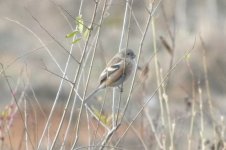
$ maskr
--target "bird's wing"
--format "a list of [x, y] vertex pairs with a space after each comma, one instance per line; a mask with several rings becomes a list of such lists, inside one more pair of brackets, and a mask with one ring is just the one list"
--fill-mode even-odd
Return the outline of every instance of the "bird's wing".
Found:
[[110, 76], [117, 71], [121, 69], [120, 68], [122, 62], [118, 62], [117, 64], [114, 64], [105, 68], [101, 74], [100, 77], [99, 81], [100, 79], [100, 84], [101, 84]]
[[[108, 86], [109, 86], [114, 83], [118, 80], [120, 79], [123, 74], [125, 67], [125, 63], [124, 59], [118, 59], [117, 61], [113, 61], [117, 63], [108, 63], [108, 65], [103, 71], [100, 76], [100, 84], [101, 84], [106, 81], [108, 83], [104, 83]], [[113, 65], [110, 65], [111, 64]]]

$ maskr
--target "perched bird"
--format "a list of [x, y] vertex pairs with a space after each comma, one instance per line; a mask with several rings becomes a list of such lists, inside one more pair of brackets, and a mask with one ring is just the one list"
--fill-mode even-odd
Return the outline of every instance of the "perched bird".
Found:
[[107, 64], [106, 68], [104, 69], [100, 75], [99, 80], [99, 84], [95, 90], [85, 98], [85, 102], [93, 95], [100, 90], [105, 88], [108, 87], [115, 87], [121, 85], [132, 73], [135, 67], [135, 63], [134, 59], [136, 56], [132, 50], [130, 49], [124, 49], [116, 54]]

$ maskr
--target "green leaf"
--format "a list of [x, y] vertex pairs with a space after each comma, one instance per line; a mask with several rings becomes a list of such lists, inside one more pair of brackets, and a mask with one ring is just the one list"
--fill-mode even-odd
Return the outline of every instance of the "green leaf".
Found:
[[80, 41], [81, 39], [82, 38], [77, 38], [79, 39], [74, 39], [76, 40], [72, 41], [72, 44], [74, 44]]
[[89, 29], [86, 29], [84, 33], [83, 34], [84, 39], [87, 39], [90, 31]]
[[80, 15], [76, 18], [76, 22], [78, 30], [81, 34], [82, 32], [83, 34], [84, 22], [82, 18], [82, 15]]
[[77, 31], [73, 31], [73, 32], [66, 35], [66, 38], [70, 38], [78, 34], [80, 32], [76, 30]]

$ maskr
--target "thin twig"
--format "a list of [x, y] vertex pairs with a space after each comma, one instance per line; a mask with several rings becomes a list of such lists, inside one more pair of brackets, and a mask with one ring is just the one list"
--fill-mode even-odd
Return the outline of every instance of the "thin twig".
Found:
[[116, 131], [119, 126], [118, 124], [117, 126], [112, 128], [107, 134], [101, 144], [100, 150], [104, 150], [103, 149], [108, 141], [111, 137], [115, 131]]
[[212, 120], [213, 134], [215, 141], [214, 143], [216, 147], [217, 142], [216, 140], [217, 138], [215, 130], [216, 126], [215, 120], [214, 117], [213, 109], [214, 109], [212, 101], [212, 98], [210, 90], [210, 86], [208, 77], [208, 73], [207, 58], [207, 49], [205, 44], [204, 41], [200, 35], [201, 46], [202, 44], [203, 49], [202, 53], [203, 55], [202, 59], [203, 65], [204, 77], [205, 81], [205, 85], [207, 93], [207, 99], [210, 112], [211, 120]]
[[[143, 47], [144, 40], [146, 36], [148, 29], [148, 28], [150, 24], [151, 19], [155, 9], [152, 9], [153, 12], [150, 14], [149, 15], [147, 23], [145, 29], [144, 33], [140, 42], [139, 47], [137, 59], [137, 63], [136, 64], [134, 73], [132, 81], [132, 83], [129, 93], [125, 106], [122, 112], [122, 118], [119, 123], [120, 125], [122, 121], [125, 114], [126, 109], [127, 110], [131, 95], [132, 92], [134, 87], [135, 80], [137, 69], [138, 64], [140, 59], [140, 54]], [[120, 140], [122, 139], [120, 137], [118, 141], [116, 144], [117, 145], [118, 145]], [[124, 136], [123, 134], [122, 136]], [[158, 5], [157, 6], [158, 8]]]
[[188, 137], [188, 150], [191, 150], [192, 134], [193, 134], [194, 122], [195, 117], [196, 113], [195, 106], [195, 100], [196, 96], [195, 89], [195, 78], [194, 73], [192, 69], [188, 59], [186, 59], [186, 64], [188, 68], [190, 75], [191, 73], [192, 83], [192, 103], [191, 118], [190, 127]]
[[[7, 71], [7, 69], [8, 69], [15, 63], [19, 60], [22, 59], [22, 58], [27, 56], [45, 47], [42, 47], [44, 46], [40, 47], [25, 53], [17, 57], [9, 62], [6, 66], [5, 68], [4, 66], [4, 70]], [[2, 71], [1, 69], [0, 74], [2, 74], [3, 70]]]
[[[129, 36], [131, 29], [130, 31], [131, 25], [132, 10], [133, 0], [131, 0], [131, 5], [130, 3], [129, 5], [129, 0], [127, 2], [128, 4], [125, 4], [127, 5], [125, 6], [130, 8], [128, 19], [128, 23], [127, 27], [128, 25], [128, 30], [126, 40], [125, 38], [126, 42], [126, 46], [125, 49], [129, 48], [128, 47], [129, 40], [130, 36]], [[113, 120], [116, 121], [112, 124], [115, 126], [117, 124], [118, 120], [120, 106], [122, 98], [121, 99], [122, 95], [122, 92], [120, 92], [120, 95], [118, 105], [118, 109], [116, 114], [116, 116], [117, 114], [116, 119]], [[115, 112], [113, 115], [113, 119], [114, 117], [115, 119]], [[123, 88], [123, 85], [125, 84], [122, 84], [121, 88]], [[125, 15], [126, 18], [128, 16], [126, 15]], [[126, 22], [123, 23], [126, 24]], [[125, 13], [127, 14], [127, 12]]]
[[[98, 123], [100, 123], [103, 127], [109, 131], [110, 131], [110, 128], [101, 121], [100, 118], [102, 116], [97, 116], [87, 104], [85, 104], [86, 110], [88, 110], [97, 121], [98, 119]], [[100, 115], [101, 115], [101, 114], [100, 113]]]
[[81, 115], [83, 109], [84, 103], [84, 99], [85, 99], [88, 86], [90, 79], [91, 72], [93, 65], [94, 60], [95, 56], [94, 58], [96, 52], [97, 44], [99, 39], [100, 31], [102, 23], [105, 10], [106, 6], [106, 4], [107, 0], [105, 0], [104, 3], [103, 9], [101, 15], [100, 21], [100, 25], [98, 29], [97, 30], [97, 37], [94, 47], [93, 56], [92, 54], [91, 62], [88, 74], [87, 80], [83, 94], [82, 102], [79, 113], [78, 118], [79, 118], [78, 121], [76, 129], [77, 129], [76, 135], [77, 133], [77, 137], [76, 141], [78, 140], [79, 136], [78, 137], [80, 125]]
[[[104, 100], [102, 104], [101, 105], [100, 114], [99, 118], [98, 116], [93, 116], [98, 119], [96, 120], [98, 121], [97, 124], [97, 126], [95, 130], [94, 137], [93, 146], [95, 143], [95, 141], [97, 134], [100, 124], [101, 121], [102, 123], [101, 118], [102, 114], [103, 116], [103, 110], [106, 100], [107, 89], [105, 89], [104, 98]], [[105, 124], [105, 129], [107, 129], [107, 131], [110, 131], [109, 126], [108, 128]]]
[[[117, 146], [121, 140], [125, 135], [128, 131], [129, 127], [130, 129], [130, 125], [132, 125], [137, 118], [145, 107], [155, 95], [161, 86], [157, 87], [156, 89], [153, 93], [144, 104], [143, 104], [141, 108], [136, 115], [135, 115], [130, 124], [122, 135], [117, 142], [116, 145]], [[171, 73], [181, 61], [184, 60], [184, 59], [187, 55], [191, 53], [191, 52], [194, 48], [194, 44], [192, 48], [192, 49], [186, 51], [183, 57], [180, 58], [175, 64], [170, 71]], [[167, 72], [167, 73], [164, 77], [161, 83], [160, 82], [160, 86], [162, 84], [167, 80], [169, 72]], [[195, 45], [195, 42], [194, 43]]]
[[71, 55], [71, 56], [79, 65], [80, 62], [66, 49], [53, 35], [39, 22], [37, 18], [32, 15], [32, 13], [28, 10], [30, 9], [25, 8], [25, 9], [31, 16], [38, 24], [53, 40], [62, 48], [63, 48], [63, 49], [67, 54]]
[[[148, 148], [146, 144], [145, 143], [145, 139], [143, 139], [139, 132], [136, 128], [136, 126], [135, 128], [132, 124], [131, 128], [136, 135], [140, 141], [142, 145], [145, 150], [148, 150]], [[129, 121], [127, 120], [126, 121], [129, 125]]]
[[[0, 62], [0, 65], [3, 71], [3, 75], [5, 79], [11, 94], [16, 105], [19, 112], [20, 117], [22, 121], [24, 124], [24, 128], [28, 138], [31, 144], [33, 150], [34, 149], [35, 149], [30, 136], [27, 128], [25, 124], [25, 118], [24, 120], [22, 112], [19, 107], [19, 102], [16, 97], [14, 92], [13, 91], [13, 90], [6, 74], [4, 70], [4, 68], [2, 64]], [[25, 88], [21, 95], [22, 96], [23, 96], [24, 96], [25, 92]], [[19, 100], [23, 98], [23, 97], [21, 97]]]
[[[88, 35], [88, 37], [84, 47], [82, 55], [81, 60], [80, 59], [81, 65], [79, 67], [77, 72], [75, 76], [75, 82], [76, 84], [78, 79], [77, 77], [79, 76], [81, 69], [82, 71], [83, 62], [85, 58], [85, 54], [87, 49], [89, 40], [91, 35], [91, 31], [93, 30], [91, 30]], [[91, 21], [92, 19], [90, 27], [91, 29], [93, 26], [94, 19], [96, 18], [98, 3], [99, 2], [96, 2], [94, 8], [94, 10], [93, 15]], [[74, 142], [72, 146], [72, 148], [73, 150], [77, 142], [78, 138], [78, 134], [79, 130], [78, 129], [75, 135], [75, 139]], [[76, 119], [79, 121], [80, 119], [81, 118]], [[77, 124], [79, 123], [78, 121]]]
[[200, 130], [199, 135], [200, 133], [201, 146], [201, 150], [205, 150], [205, 145], [204, 130], [204, 123], [203, 108], [203, 103], [202, 92], [202, 88], [201, 90], [200, 84], [198, 88], [199, 96], [199, 102], [200, 116]]
[[158, 146], [159, 146], [160, 149], [163, 149], [163, 145], [161, 144], [160, 139], [157, 134], [156, 131], [156, 130], [153, 123], [151, 116], [150, 116], [147, 108], [144, 108], [144, 111], [150, 125], [153, 133]]
[[[80, 97], [79, 94], [75, 93], [78, 95], [74, 96], [72, 104], [72, 107], [70, 111], [71, 112], [70, 115], [67, 127], [65, 132], [64, 139], [62, 143], [63, 146], [67, 138], [69, 131], [69, 130], [71, 126], [72, 121], [74, 113], [75, 106], [77, 99], [78, 96], [81, 101], [82, 99], [81, 95]], [[80, 86], [80, 80], [81, 82], [82, 75], [78, 77], [78, 82], [75, 88], [74, 89], [75, 92], [77, 92]], [[69, 101], [71, 97], [70, 96], [73, 94], [70, 92], [73, 92], [73, 86], [70, 91], [69, 97], [68, 98], [67, 101]], [[86, 55], [88, 55], [85, 60], [84, 63], [85, 65], [88, 59], [89, 53]], [[94, 37], [94, 42], [96, 38], [97, 33]], [[66, 105], [65, 108], [66, 111], [68, 106], [68, 105]], [[74, 79], [75, 82], [76, 80], [77, 74]], [[84, 71], [84, 67], [83, 66], [82, 72]], [[61, 150], [62, 150], [63, 147], [61, 147]], [[91, 51], [90, 49], [89, 52]]]
[[[155, 31], [155, 24], [153, 19], [152, 22], [152, 27], [153, 41], [153, 45], [155, 56], [154, 61], [155, 59], [155, 67], [156, 77], [157, 83], [157, 87], [161, 87], [163, 85], [159, 84], [161, 83], [160, 76], [160, 72], [158, 60], [158, 55], [156, 54], [157, 52], [156, 36]], [[158, 96], [160, 105], [161, 117], [161, 124], [164, 125], [165, 125], [164, 111], [163, 104], [163, 99], [162, 88], [159, 88], [158, 92]]]
[[11, 19], [6, 17], [7, 18], [3, 18], [6, 20], [14, 23], [18, 25], [32, 34], [41, 44], [45, 50], [46, 50], [50, 57], [60, 70], [62, 74], [64, 72], [59, 64], [56, 59], [50, 51], [46, 45], [36, 33], [35, 33], [29, 28], [20, 22], [16, 20]]
[[[81, 75], [81, 72], [85, 56], [85, 55], [87, 48], [88, 42], [90, 38], [91, 34], [91, 30], [88, 34], [88, 37], [83, 50], [81, 58], [79, 67], [75, 76], [75, 78], [74, 83], [75, 83], [72, 88], [73, 89], [74, 89], [76, 84], [76, 80], [78, 80], [78, 78], [77, 78], [80, 73]], [[69, 105], [70, 97], [72, 96], [72, 92], [70, 92], [68, 101], [67, 102], [65, 106], [65, 108], [59, 124], [57, 131], [52, 144], [51, 147], [51, 149], [53, 149], [56, 142], [57, 138], [58, 137], [64, 121], [65, 117], [66, 111]], [[78, 134], [79, 130], [77, 127], [76, 137], [74, 142], [72, 148], [73, 149], [78, 139]], [[94, 13], [93, 15], [92, 22], [93, 22], [96, 15], [97, 6], [97, 2], [95, 5]], [[80, 117], [78, 117], [78, 123], [77, 123], [78, 125], [80, 121]], [[91, 28], [93, 25], [94, 24], [91, 24]], [[73, 48], [73, 45], [72, 46]]]

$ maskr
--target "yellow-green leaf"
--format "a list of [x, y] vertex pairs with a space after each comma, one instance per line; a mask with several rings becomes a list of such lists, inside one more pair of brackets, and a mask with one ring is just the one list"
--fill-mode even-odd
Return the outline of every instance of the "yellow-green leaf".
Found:
[[107, 116], [105, 116], [105, 115], [100, 113], [97, 109], [94, 109], [94, 113], [96, 116], [96, 118], [97, 116], [99, 120], [106, 125], [107, 125]]
[[80, 32], [78, 31], [73, 31], [73, 32], [66, 35], [66, 38], [70, 38], [78, 34]]
[[84, 39], [87, 39], [90, 31], [89, 29], [86, 29], [84, 33], [83, 34]]
[[79, 15], [76, 19], [77, 28], [80, 33], [83, 33], [84, 22], [82, 18], [82, 15]]
[[79, 39], [74, 39], [76, 40], [72, 41], [72, 44], [74, 44], [80, 41], [81, 39], [82, 38], [77, 38]]

